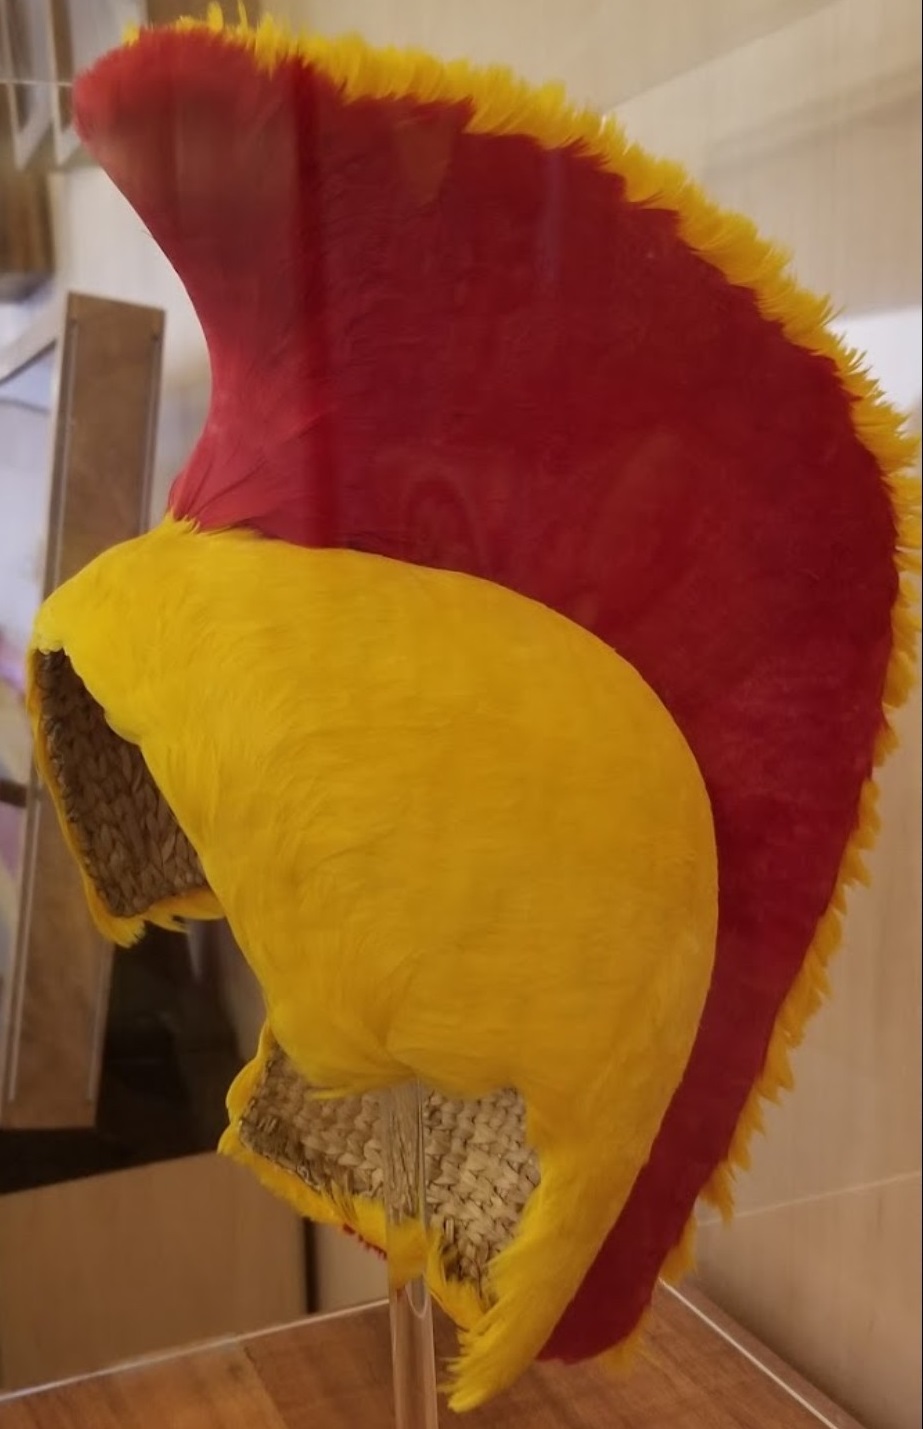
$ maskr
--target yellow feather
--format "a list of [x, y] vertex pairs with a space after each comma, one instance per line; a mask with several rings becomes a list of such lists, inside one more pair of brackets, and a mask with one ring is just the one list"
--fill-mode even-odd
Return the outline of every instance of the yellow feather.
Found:
[[[602, 642], [556, 613], [490, 582], [342, 550], [310, 550], [234, 532], [205, 534], [170, 519], [152, 533], [108, 551], [53, 594], [40, 611], [33, 640], [38, 651], [62, 649], [120, 737], [138, 745], [152, 776], [201, 859], [207, 882], [262, 985], [273, 1035], [309, 1083], [354, 1094], [415, 1076], [447, 1094], [471, 1098], [508, 1085], [521, 1091], [542, 1174], [514, 1239], [491, 1264], [488, 1297], [466, 1335], [451, 1402], [469, 1408], [510, 1382], [540, 1351], [626, 1201], [686, 1066], [710, 980], [717, 922], [716, 854], [708, 796], [692, 754], [670, 715], [637, 673]], [[320, 1213], [381, 1244], [380, 1210], [338, 1199]], [[313, 1214], [322, 1209], [283, 1173], [260, 1170]], [[263, 1052], [231, 1093], [232, 1109], [242, 1106]], [[246, 1156], [234, 1129], [224, 1149]], [[36, 717], [36, 742], [45, 761], [44, 728]], [[432, 1264], [444, 1300], [448, 1276]]]

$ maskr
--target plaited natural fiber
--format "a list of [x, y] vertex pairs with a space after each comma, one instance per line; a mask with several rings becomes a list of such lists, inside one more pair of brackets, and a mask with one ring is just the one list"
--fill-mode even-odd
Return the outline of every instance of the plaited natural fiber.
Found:
[[148, 912], [157, 902], [207, 886], [199, 859], [152, 779], [138, 748], [117, 736], [107, 723], [102, 707], [92, 698], [63, 650], [34, 657], [34, 680], [41, 697], [41, 718], [49, 758], [67, 818], [80, 850], [86, 871], [113, 915], [128, 917]]
[[[427, 1198], [430, 1222], [443, 1244], [445, 1272], [453, 1278], [473, 1283], [480, 1293], [485, 1293], [484, 1272], [494, 1256], [513, 1238], [525, 1204], [540, 1179], [537, 1158], [525, 1142], [524, 1105], [516, 1091], [505, 1089], [478, 1100], [459, 1101], [431, 1092], [425, 1101]], [[312, 1190], [336, 1197], [382, 1199], [383, 1172], [377, 1095], [320, 1099], [277, 1045], [266, 1059], [264, 1071], [239, 1126], [240, 1140], [248, 1150], [302, 1179]]]

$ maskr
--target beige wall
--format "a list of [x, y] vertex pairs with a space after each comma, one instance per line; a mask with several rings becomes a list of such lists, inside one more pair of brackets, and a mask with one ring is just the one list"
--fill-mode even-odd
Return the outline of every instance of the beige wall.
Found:
[[0, 1393], [100, 1370], [125, 1361], [231, 1335], [247, 1334], [300, 1318], [304, 1310], [304, 1244], [299, 1221], [245, 1170], [216, 1155], [202, 1155], [0, 1196]]

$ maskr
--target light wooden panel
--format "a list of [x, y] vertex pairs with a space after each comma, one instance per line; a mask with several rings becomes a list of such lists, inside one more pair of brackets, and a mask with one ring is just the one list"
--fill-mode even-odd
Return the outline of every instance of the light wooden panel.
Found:
[[[231, 1334], [241, 1334], [292, 1321], [304, 1314], [304, 1242], [301, 1222], [248, 1173], [217, 1155], [206, 1155], [0, 1197], [0, 1383], [5, 1391], [102, 1369], [131, 1358]], [[161, 1419], [163, 1429], [179, 1421]]]
[[[378, 1305], [360, 1313], [314, 1320], [292, 1329], [162, 1363], [59, 1388], [0, 1405], [0, 1429], [256, 1429], [390, 1429], [394, 1422], [387, 1309]], [[735, 1326], [710, 1322], [695, 1308], [664, 1295], [656, 1304], [646, 1341], [629, 1375], [617, 1376], [596, 1363], [575, 1366], [545, 1365], [532, 1368], [508, 1391], [460, 1419], [441, 1404], [438, 1423], [445, 1429], [463, 1424], [472, 1429], [820, 1429], [860, 1429], [772, 1361], [763, 1369], [760, 1346], [751, 1342], [739, 1350], [733, 1341]], [[455, 1337], [445, 1320], [438, 1317], [436, 1339], [441, 1362], [455, 1353]]]
[[[104, 549], [139, 533], [146, 523], [164, 318], [159, 310], [72, 294], [67, 303], [63, 334], [45, 582], [46, 593], [81, 569]], [[75, 862], [66, 849], [47, 795], [33, 786], [28, 806], [7, 1065], [0, 1120], [6, 1126], [52, 1127], [90, 1125], [94, 1118], [98, 1060], [108, 992], [110, 949], [92, 924]]]

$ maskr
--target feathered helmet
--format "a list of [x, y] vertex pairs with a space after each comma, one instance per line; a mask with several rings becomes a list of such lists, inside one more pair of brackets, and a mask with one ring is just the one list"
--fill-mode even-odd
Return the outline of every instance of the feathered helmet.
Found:
[[73, 98], [79, 132], [181, 275], [206, 333], [214, 382], [207, 424], [156, 530], [104, 554], [45, 601], [28, 662], [36, 751], [100, 928], [121, 944], [175, 917], [226, 916], [266, 995], [267, 1025], [257, 1056], [233, 1085], [224, 1147], [306, 1214], [384, 1243], [376, 1094], [409, 1076], [426, 1084], [430, 1286], [463, 1331], [451, 1402], [464, 1409], [495, 1393], [537, 1355], [573, 1361], [626, 1345], [641, 1322], [656, 1280], [685, 1266], [699, 1196], [726, 1210], [763, 1098], [789, 1082], [787, 1054], [821, 997], [848, 886], [875, 829], [873, 767], [892, 746], [888, 715], [909, 689], [914, 646], [909, 577], [919, 538], [912, 445], [855, 358], [829, 332], [827, 304], [804, 294], [746, 220], [720, 212], [677, 170], [632, 147], [614, 125], [497, 71], [285, 33], [272, 22], [226, 27], [218, 17], [140, 34], [78, 80]]

